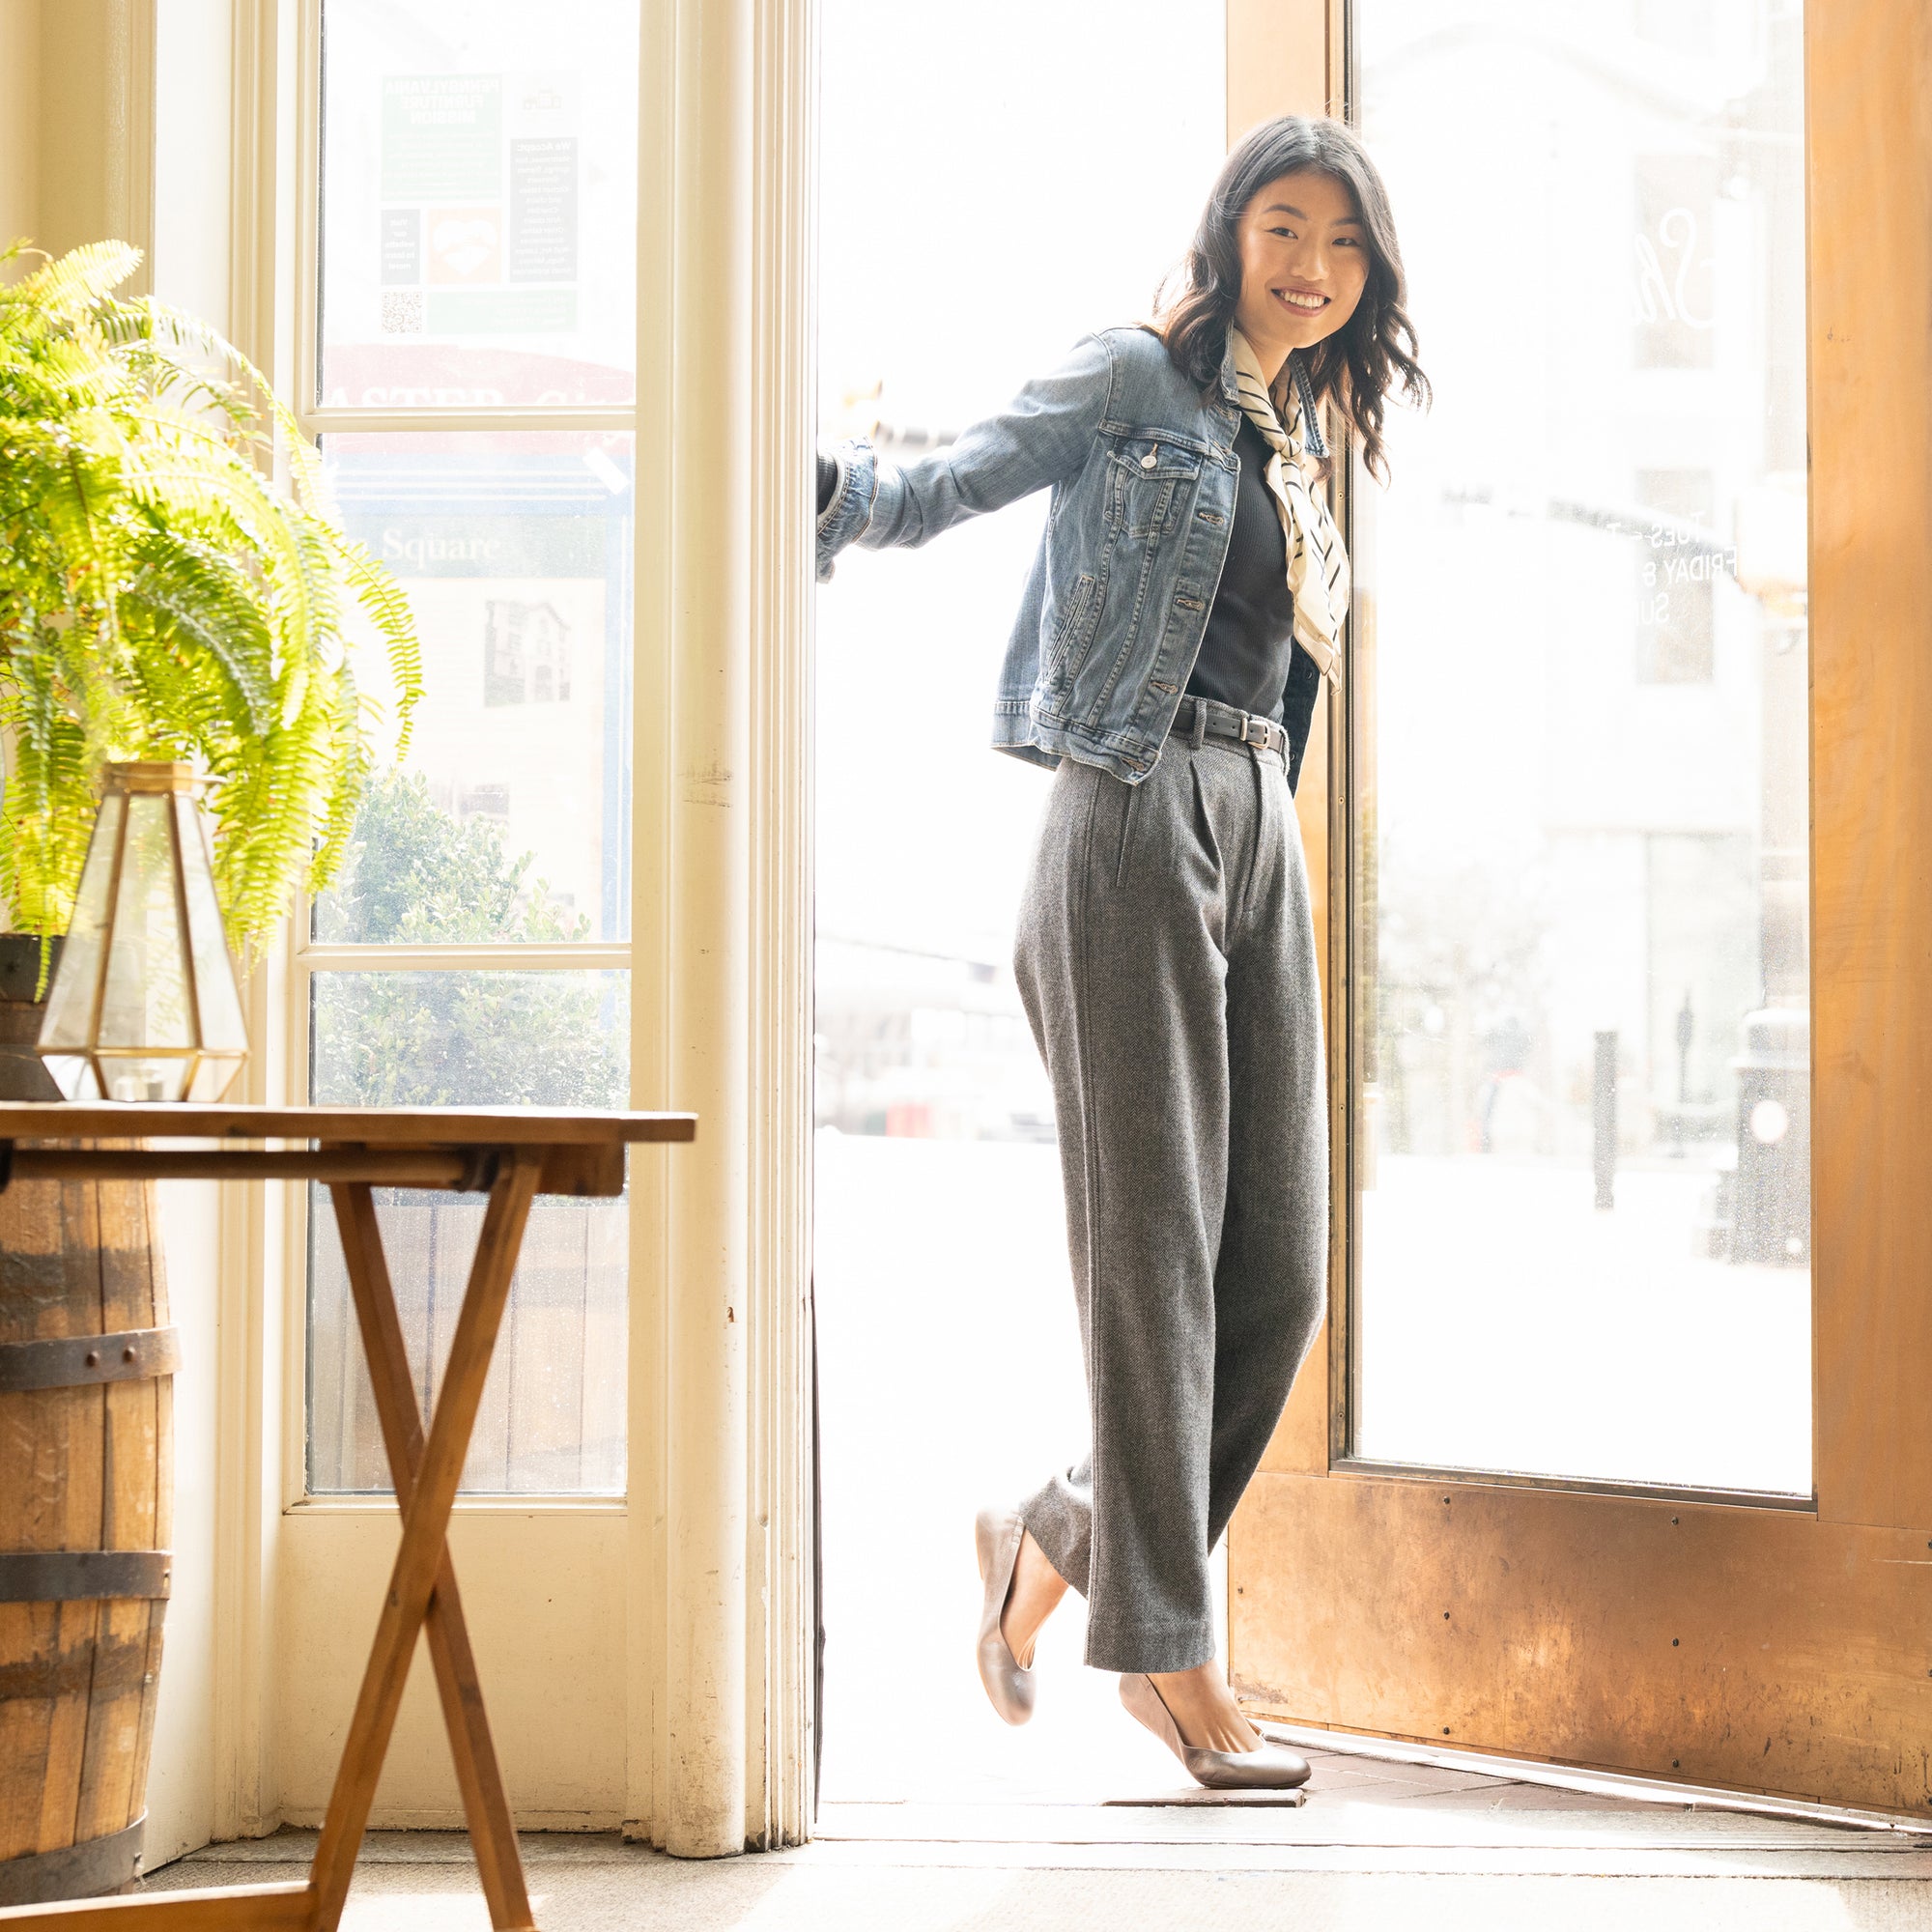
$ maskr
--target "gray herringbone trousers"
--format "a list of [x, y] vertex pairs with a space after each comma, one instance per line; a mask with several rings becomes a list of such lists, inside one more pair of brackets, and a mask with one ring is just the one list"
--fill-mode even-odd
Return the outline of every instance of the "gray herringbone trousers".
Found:
[[1323, 1310], [1327, 1228], [1327, 1149], [1321, 1010], [1305, 865], [1281, 756], [1208, 738], [1198, 749], [1175, 736], [1138, 787], [1070, 759], [1058, 766], [1018, 923], [1015, 974], [1055, 1094], [1072, 1267], [1086, 1355], [1091, 1453], [1023, 1503], [1022, 1518], [1059, 1572], [1089, 1598], [1088, 1663], [1120, 1672], [1189, 1669], [1214, 1656], [1208, 1556], [1260, 1462]]

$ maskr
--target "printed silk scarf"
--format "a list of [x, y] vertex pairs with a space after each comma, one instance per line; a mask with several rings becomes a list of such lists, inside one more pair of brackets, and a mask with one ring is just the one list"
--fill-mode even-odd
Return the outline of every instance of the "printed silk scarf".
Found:
[[1350, 568], [1342, 537], [1329, 509], [1325, 493], [1310, 476], [1307, 452], [1325, 453], [1308, 377], [1298, 351], [1289, 356], [1293, 407], [1285, 429], [1258, 359], [1242, 331], [1230, 327], [1239, 406], [1274, 452], [1265, 476], [1283, 524], [1287, 553], [1287, 581], [1293, 600], [1293, 634], [1325, 677], [1339, 684], [1341, 630], [1350, 599]]

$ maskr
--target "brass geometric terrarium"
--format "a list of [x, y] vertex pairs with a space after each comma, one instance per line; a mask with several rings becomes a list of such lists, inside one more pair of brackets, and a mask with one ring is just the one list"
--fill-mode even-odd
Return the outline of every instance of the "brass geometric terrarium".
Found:
[[64, 949], [52, 980], [37, 1049], [67, 1098], [135, 1101], [216, 1100], [246, 1060], [247, 1042], [240, 991], [213, 883], [208, 843], [194, 795], [198, 781], [193, 767], [180, 762], [109, 763]]

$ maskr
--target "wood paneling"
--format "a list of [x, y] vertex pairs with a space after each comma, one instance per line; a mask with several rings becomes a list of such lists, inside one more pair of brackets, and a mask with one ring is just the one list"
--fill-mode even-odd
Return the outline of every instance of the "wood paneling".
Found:
[[1231, 1649], [1237, 1685], [1265, 1713], [1282, 1719], [1805, 1799], [1921, 1813], [1932, 1807], [1923, 1740], [1932, 1734], [1932, 1565], [1924, 1533], [1823, 1523], [1808, 1515], [1440, 1482], [1263, 1474], [1241, 1506], [1231, 1589]]
[[1226, 11], [1227, 55], [1227, 124], [1230, 146], [1260, 120], [1282, 113], [1321, 114], [1328, 110], [1328, 0], [1228, 0]]
[[1834, 1520], [1932, 1525], [1932, 1201], [1924, 1135], [1932, 1110], [1932, 14], [1919, 0], [1848, 0], [1809, 10], [1807, 47], [1813, 810], [1814, 1135], [1816, 1463], [1821, 1512]]
[[[1813, 1], [1806, 14], [1814, 1062], [1814, 1338], [1818, 1514], [1329, 1470], [1319, 1424], [1333, 1407], [1335, 1367], [1319, 1348], [1231, 1532], [1231, 1669], [1264, 1711], [1283, 1719], [1812, 1800], [1932, 1815], [1932, 1204], [1919, 1124], [1932, 1109], [1932, 16], [1918, 0]], [[1288, 32], [1282, 19], [1237, 45], [1238, 6], [1229, 9], [1231, 78]], [[1344, 1009], [1329, 984], [1331, 1026]]]

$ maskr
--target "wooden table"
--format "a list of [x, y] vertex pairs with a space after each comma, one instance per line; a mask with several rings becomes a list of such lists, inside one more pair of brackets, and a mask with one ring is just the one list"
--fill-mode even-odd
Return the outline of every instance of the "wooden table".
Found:
[[[0, 1186], [11, 1179], [316, 1179], [328, 1183], [403, 1525], [401, 1543], [307, 1882], [175, 1892], [0, 1910], [0, 1921], [49, 1920], [68, 1932], [131, 1932], [131, 1928], [276, 1928], [276, 1932], [333, 1932], [342, 1913], [418, 1635], [424, 1628], [492, 1925], [505, 1932], [533, 1925], [512, 1820], [492, 1741], [446, 1539], [447, 1526], [533, 1196], [616, 1196], [623, 1191], [627, 1144], [693, 1140], [693, 1114], [508, 1109], [258, 1108], [246, 1106], [0, 1102]], [[426, 1437], [372, 1199], [377, 1184], [488, 1193], [487, 1210]], [[252, 1144], [187, 1148], [58, 1144], [165, 1140]]]

